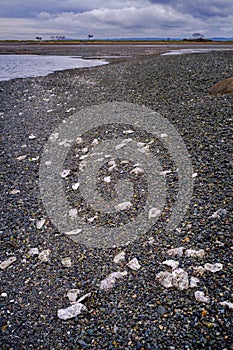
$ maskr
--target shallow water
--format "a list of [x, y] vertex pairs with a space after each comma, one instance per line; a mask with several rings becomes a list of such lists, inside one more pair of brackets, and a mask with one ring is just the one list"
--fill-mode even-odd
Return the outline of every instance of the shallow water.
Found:
[[80, 57], [58, 56], [24, 55], [0, 55], [0, 81], [4, 81], [17, 78], [35, 77], [40, 76], [45, 76], [56, 71], [61, 71], [61, 70], [77, 68], [86, 67], [92, 67], [106, 64], [109, 63], [103, 60], [95, 59], [83, 59]]
[[182, 49], [169, 51], [167, 52], [162, 54], [163, 56], [166, 55], [179, 55], [183, 54], [200, 53], [210, 53], [214, 51], [220, 51], [229, 50], [233, 50], [232, 48], [225, 48], [227, 49], [219, 48], [213, 48], [195, 49], [191, 48], [193, 49]]

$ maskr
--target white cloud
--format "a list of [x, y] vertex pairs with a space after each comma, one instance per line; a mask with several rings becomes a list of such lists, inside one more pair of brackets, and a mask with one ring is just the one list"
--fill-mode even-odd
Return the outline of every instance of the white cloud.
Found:
[[47, 12], [40, 13], [38, 17], [47, 28], [62, 28], [65, 26], [70, 32], [74, 31], [74, 33], [83, 35], [91, 31], [98, 35], [113, 37], [125, 34], [126, 36], [134, 34], [139, 35], [144, 35], [148, 32], [151, 36], [161, 35], [165, 33], [173, 34], [176, 27], [176, 31], [181, 33], [189, 30], [190, 26], [201, 25], [200, 20], [195, 20], [190, 14], [181, 14], [170, 7], [171, 6], [158, 5], [150, 5], [143, 8], [127, 7], [116, 9], [104, 8], [96, 9], [79, 13], [69, 12], [57, 14], [51, 14]]
[[[194, 32], [200, 32], [208, 37], [213, 36], [233, 36], [233, 32], [232, 28], [233, 18], [230, 14], [233, 13], [233, 5], [232, 0], [165, 0], [161, 1], [145, 0], [109, 0], [108, 2], [101, 0], [88, 0], [84, 1], [70, 0], [48, 0], [45, 2], [37, 0], [32, 1], [26, 0], [1, 0], [1, 12], [9, 17], [4, 16], [0, 21], [0, 38], [33, 38], [38, 35], [47, 38], [52, 35], [64, 35], [67, 37], [82, 38], [86, 38], [88, 34], [94, 34], [95, 38], [128, 37], [189, 37]], [[10, 12], [18, 13], [24, 12], [28, 18], [15, 18]], [[14, 6], [19, 7], [18, 11], [15, 10]]]

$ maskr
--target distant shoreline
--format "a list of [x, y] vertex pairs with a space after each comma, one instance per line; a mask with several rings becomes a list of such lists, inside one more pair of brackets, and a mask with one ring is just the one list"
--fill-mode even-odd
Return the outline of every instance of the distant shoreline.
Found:
[[92, 40], [90, 41], [43, 41], [39, 42], [33, 41], [0, 41], [0, 54], [23, 54], [46, 55], [56, 55], [79, 56], [83, 58], [101, 58], [105, 56], [111, 56], [113, 60], [121, 58], [154, 55], [165, 53], [172, 50], [187, 49], [209, 49], [211, 48], [223, 50], [233, 50], [233, 42], [203, 42], [179, 41], [175, 42], [169, 41], [164, 42], [160, 41], [96, 41]]
[[140, 39], [115, 39], [117, 40], [111, 39], [107, 39], [103, 40], [99, 39], [89, 40], [84, 40], [80, 39], [80, 40], [25, 40], [0, 40], [0, 45], [9, 45], [7, 44], [24, 45], [22, 44], [31, 45], [118, 45], [116, 44], [125, 45], [161, 45], [204, 45], [224, 45], [228, 44], [233, 45], [233, 40], [232, 39], [221, 41], [223, 40], [215, 41], [210, 39], [196, 40], [188, 39], [176, 40], [172, 40]]

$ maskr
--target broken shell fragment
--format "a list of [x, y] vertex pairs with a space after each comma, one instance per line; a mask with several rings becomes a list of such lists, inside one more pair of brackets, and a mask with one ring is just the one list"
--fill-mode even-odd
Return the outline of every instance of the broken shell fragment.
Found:
[[143, 169], [139, 167], [135, 167], [134, 169], [129, 172], [132, 173], [133, 173], [137, 175], [145, 173], [144, 172], [144, 170]]
[[183, 255], [184, 247], [176, 247], [178, 248], [174, 248], [167, 251], [167, 254], [171, 256], [181, 256]]
[[37, 229], [41, 229], [45, 223], [46, 220], [43, 218], [41, 218], [41, 219], [37, 221], [36, 226]]
[[78, 302], [77, 302], [72, 305], [68, 307], [63, 309], [59, 309], [57, 314], [60, 319], [65, 320], [76, 317], [77, 316], [83, 312], [88, 311], [86, 306]]
[[78, 213], [78, 212], [77, 208], [73, 208], [69, 210], [69, 215], [72, 219], [73, 218], [77, 217]]
[[40, 253], [39, 253], [38, 257], [41, 262], [48, 262], [49, 260], [49, 256], [51, 252], [51, 250], [47, 249], [48, 250], [44, 250]]
[[81, 302], [90, 297], [91, 296], [91, 292], [89, 293], [88, 293], [83, 296], [79, 298], [77, 302]]
[[169, 288], [174, 287], [182, 291], [183, 290], [188, 289], [189, 287], [188, 273], [184, 270], [180, 268], [178, 268], [174, 270], [173, 269], [172, 273], [166, 271], [158, 273], [156, 276], [156, 278], [164, 287]]
[[205, 253], [206, 252], [202, 249], [198, 250], [188, 249], [185, 251], [185, 256], [190, 257], [202, 257], [200, 258], [204, 257]]
[[9, 258], [1, 263], [0, 264], [0, 268], [3, 270], [7, 268], [8, 267], [17, 260], [16, 257], [13, 256]]
[[159, 272], [156, 276], [156, 279], [166, 288], [171, 288], [173, 286], [172, 281], [172, 274], [170, 272], [164, 271], [164, 273], [163, 271]]
[[115, 206], [115, 208], [117, 211], [129, 209], [132, 205], [132, 204], [129, 200], [128, 202], [124, 202], [120, 203], [119, 204]]
[[76, 229], [72, 230], [64, 233], [67, 235], [76, 235], [82, 232], [82, 229]]
[[114, 260], [113, 258], [114, 263], [118, 263], [123, 260], [125, 260], [125, 252], [123, 251], [119, 253], [114, 257]]
[[180, 290], [184, 290], [189, 288], [189, 286], [188, 273], [184, 270], [180, 268], [176, 269], [172, 272], [172, 282], [173, 286]]
[[172, 269], [176, 269], [179, 265], [179, 262], [177, 261], [175, 261], [171, 259], [172, 260], [167, 260], [162, 262], [162, 264], [166, 265], [172, 268]]
[[139, 263], [137, 258], [134, 258], [128, 262], [127, 266], [131, 269], [135, 271], [139, 270], [141, 267], [141, 265]]
[[233, 303], [228, 301], [222, 301], [224, 302], [220, 302], [220, 305], [229, 307], [229, 309], [233, 309]]
[[104, 182], [109, 183], [111, 182], [111, 177], [109, 176], [105, 177], [103, 179]]
[[122, 271], [124, 272], [114, 272], [112, 273], [100, 282], [100, 289], [105, 290], [109, 290], [113, 288], [115, 284], [117, 279], [120, 279], [127, 275], [127, 271]]
[[60, 175], [62, 178], [66, 178], [70, 173], [70, 169], [67, 169], [63, 170], [60, 174]]
[[210, 217], [210, 218], [214, 218], [215, 220], [215, 218], [220, 219], [222, 217], [227, 215], [227, 210], [225, 209], [219, 208], [221, 209], [219, 209], [213, 213]]
[[10, 191], [11, 192], [9, 193], [14, 195], [20, 193], [20, 190], [14, 189]]
[[149, 210], [148, 217], [149, 219], [154, 218], [160, 215], [161, 212], [162, 211], [156, 208], [152, 208]]
[[204, 266], [205, 270], [209, 271], [213, 273], [217, 272], [223, 269], [223, 265], [221, 263], [209, 264], [211, 263], [206, 263]]
[[63, 258], [62, 257], [61, 262], [64, 267], [68, 267], [67, 268], [72, 266], [72, 262], [70, 257], [65, 257], [67, 258]]
[[39, 253], [39, 249], [37, 248], [31, 248], [28, 252], [29, 255], [38, 255]]
[[190, 281], [190, 287], [192, 288], [197, 287], [197, 284], [201, 281], [199, 279], [193, 276], [191, 276]]
[[202, 266], [192, 266], [193, 270], [195, 274], [200, 275], [202, 276], [205, 272], [206, 271], [204, 267]]
[[22, 156], [18, 156], [17, 159], [18, 160], [20, 161], [25, 159], [27, 156], [28, 155], [20, 155]]
[[210, 301], [210, 298], [205, 296], [204, 292], [200, 291], [195, 291], [194, 296], [195, 294], [195, 299], [200, 302], [207, 303], [211, 302]]
[[67, 292], [67, 296], [71, 303], [72, 302], [76, 302], [78, 294], [80, 294], [81, 291], [78, 289], [72, 289]]
[[80, 186], [80, 183], [78, 182], [73, 184], [72, 183], [72, 188], [73, 190], [77, 190]]

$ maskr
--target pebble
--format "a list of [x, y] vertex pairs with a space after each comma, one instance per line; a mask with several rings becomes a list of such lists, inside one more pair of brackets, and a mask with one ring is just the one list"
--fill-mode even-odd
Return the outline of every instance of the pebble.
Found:
[[167, 311], [167, 310], [164, 306], [160, 305], [159, 305], [157, 309], [157, 313], [161, 314], [162, 315], [166, 313]]
[[118, 150], [119, 150], [124, 147], [130, 142], [133, 140], [130, 138], [129, 139], [125, 139], [122, 141], [123, 142], [115, 146], [115, 149]]
[[166, 175], [171, 173], [171, 170], [167, 170], [159, 172], [159, 174], [165, 177]]
[[173, 281], [172, 274], [170, 272], [166, 271], [164, 271], [159, 272], [156, 276], [156, 278], [161, 284], [163, 286], [166, 288], [171, 288], [173, 285]]
[[156, 240], [152, 237], [151, 236], [148, 240], [148, 242], [150, 245], [154, 245], [153, 244], [155, 241]]

